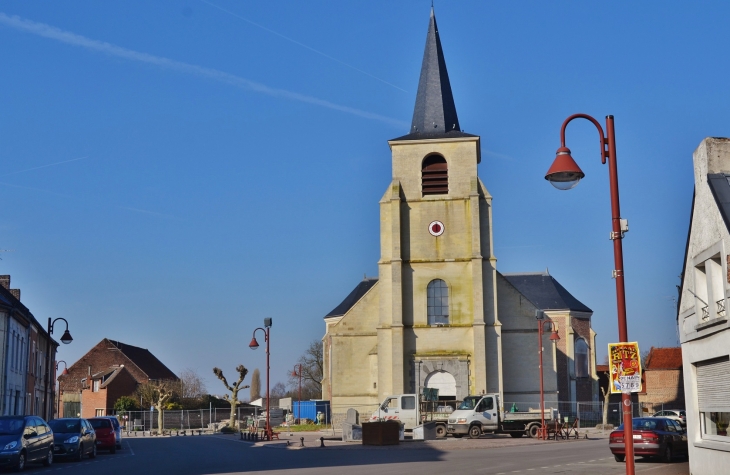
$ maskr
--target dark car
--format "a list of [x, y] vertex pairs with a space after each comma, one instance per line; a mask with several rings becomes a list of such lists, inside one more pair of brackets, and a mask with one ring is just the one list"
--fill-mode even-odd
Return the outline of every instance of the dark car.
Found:
[[48, 423], [53, 431], [54, 445], [54, 455], [58, 458], [67, 458], [81, 461], [84, 455], [88, 454], [90, 458], [96, 458], [96, 436], [92, 427], [86, 419], [80, 418], [63, 418], [53, 420]]
[[[638, 456], [647, 457], [657, 456], [666, 462], [670, 462], [678, 455], [687, 455], [688, 449], [686, 432], [677, 421], [662, 417], [633, 418], [632, 426], [633, 430], [634, 454]], [[625, 451], [623, 425], [610, 434], [609, 446], [617, 462], [625, 461]]]
[[97, 449], [109, 450], [112, 454], [116, 452], [116, 440], [115, 431], [112, 423], [108, 417], [96, 417], [88, 419], [96, 434], [96, 443]]
[[47, 466], [51, 465], [54, 457], [53, 448], [53, 433], [49, 426], [38, 416], [0, 416], [0, 466], [13, 468], [17, 471], [22, 471], [28, 462], [41, 462]]

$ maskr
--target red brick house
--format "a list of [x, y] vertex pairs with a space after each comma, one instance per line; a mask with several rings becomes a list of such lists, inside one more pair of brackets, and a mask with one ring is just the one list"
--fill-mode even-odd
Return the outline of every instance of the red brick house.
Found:
[[59, 376], [59, 417], [91, 417], [112, 414], [115, 402], [122, 396], [132, 396], [138, 385], [154, 380], [178, 380], [177, 376], [148, 350], [105, 338], [76, 362], [68, 368], [68, 374]]
[[685, 405], [682, 363], [682, 351], [680, 347], [664, 348], [658, 348], [652, 347], [643, 368], [645, 381], [644, 390], [639, 396], [639, 402], [644, 404], [650, 412], [661, 410], [660, 406], [672, 409], [684, 409]]

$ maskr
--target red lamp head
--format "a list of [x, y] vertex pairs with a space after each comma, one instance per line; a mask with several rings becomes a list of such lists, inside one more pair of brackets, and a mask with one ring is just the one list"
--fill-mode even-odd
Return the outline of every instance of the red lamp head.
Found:
[[551, 333], [550, 340], [556, 342], [560, 340], [560, 338], [557, 330], [556, 330]]
[[559, 147], [555, 160], [548, 171], [545, 177], [553, 186], [560, 190], [567, 190], [575, 187], [578, 183], [585, 175], [572, 157], [570, 150], [566, 147]]
[[62, 375], [68, 375], [69, 373], [67, 368], [64, 368], [63, 373], [62, 371]]
[[259, 345], [255, 337], [254, 335], [248, 347], [254, 350], [258, 348], [259, 346]]

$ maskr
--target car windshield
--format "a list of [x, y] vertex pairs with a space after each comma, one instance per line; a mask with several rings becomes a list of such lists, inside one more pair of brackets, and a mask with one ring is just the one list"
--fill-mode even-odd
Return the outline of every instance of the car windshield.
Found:
[[24, 426], [24, 418], [0, 418], [0, 435], [18, 435], [22, 433]]
[[482, 398], [478, 396], [474, 397], [473, 396], [471, 397], [466, 397], [463, 401], [459, 406], [458, 409], [461, 410], [473, 410], [476, 406], [477, 402]]
[[111, 426], [111, 421], [110, 421], [106, 419], [89, 419], [89, 421], [94, 429], [110, 428]]
[[48, 423], [52, 430], [56, 433], [80, 433], [80, 424], [79, 420], [74, 420], [56, 419], [58, 420], [53, 420]]

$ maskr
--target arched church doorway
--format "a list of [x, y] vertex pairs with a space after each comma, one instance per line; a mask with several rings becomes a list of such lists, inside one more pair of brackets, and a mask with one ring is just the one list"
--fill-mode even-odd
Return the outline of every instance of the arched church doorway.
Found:
[[456, 399], [456, 381], [453, 375], [446, 371], [438, 370], [430, 373], [426, 378], [424, 384], [425, 388], [435, 388], [439, 390], [439, 400], [452, 400]]

